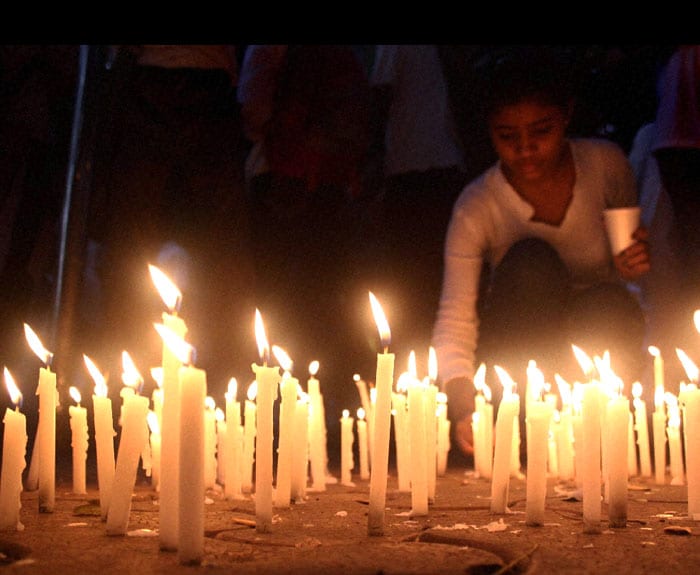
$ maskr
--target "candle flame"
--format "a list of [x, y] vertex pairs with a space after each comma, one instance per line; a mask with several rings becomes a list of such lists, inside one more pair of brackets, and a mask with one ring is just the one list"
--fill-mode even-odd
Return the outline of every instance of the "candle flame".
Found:
[[364, 420], [366, 415], [365, 414], [365, 410], [361, 407], [359, 407], [356, 412], [357, 418], [360, 420]]
[[96, 365], [87, 355], [83, 354], [84, 362], [88, 371], [90, 374], [95, 384], [94, 391], [94, 395], [101, 397], [107, 397], [108, 391], [105, 378]]
[[121, 376], [122, 382], [127, 386], [136, 389], [140, 386], [143, 381], [143, 379], [141, 375], [128, 352], [124, 350], [122, 353], [122, 366], [123, 370]]
[[416, 355], [414, 350], [410, 350], [408, 358], [408, 372], [412, 377], [417, 379], [417, 374]]
[[528, 381], [528, 385], [530, 393], [530, 399], [535, 400], [542, 400], [544, 391], [545, 393], [545, 380], [543, 372], [539, 368], [536, 363], [536, 361], [531, 359], [528, 363], [526, 370]]
[[652, 345], [648, 345], [648, 352], [654, 357], [660, 357], [661, 355], [660, 349], [656, 346]]
[[577, 360], [584, 373], [589, 379], [593, 379], [594, 368], [594, 364], [590, 357], [579, 347], [575, 345], [572, 345], [572, 349]]
[[49, 365], [54, 355], [46, 349], [37, 335], [27, 323], [24, 323], [24, 329], [25, 337], [31, 349], [45, 365]]
[[[318, 360], [314, 360], [310, 362], [308, 369], [310, 376], [315, 377], [315, 376], [318, 372], [320, 365]], [[358, 374], [355, 377], [359, 378]], [[357, 379], [354, 381], [358, 381]]]
[[205, 398], [205, 408], [209, 410], [215, 410], [216, 408], [216, 404], [214, 398], [211, 396], [207, 395]]
[[632, 395], [634, 399], [638, 399], [641, 398], [643, 391], [643, 387], [641, 383], [642, 382], [636, 381], [632, 384], [631, 391]]
[[150, 430], [152, 434], [160, 434], [160, 426], [158, 422], [158, 416], [153, 410], [149, 410], [147, 416], [147, 422]]
[[81, 402], [81, 394], [79, 390], [74, 386], [69, 387], [69, 393], [71, 397], [76, 403], [79, 406]]
[[438, 363], [436, 349], [432, 346], [429, 347], [428, 364], [428, 375], [431, 381], [436, 381], [438, 376]]
[[269, 356], [269, 346], [267, 337], [265, 331], [264, 325], [260, 311], [256, 308], [255, 315], [255, 330], [256, 340], [260, 358], [265, 364]]
[[247, 399], [254, 402], [257, 396], [257, 380], [254, 380], [249, 386], [247, 390]]
[[389, 345], [391, 340], [391, 335], [390, 328], [383, 310], [382, 307], [374, 294], [370, 290], [369, 297], [374, 319], [378, 329], [382, 346], [386, 349]]
[[293, 366], [293, 362], [290, 357], [284, 349], [277, 345], [273, 345], [272, 350], [273, 354], [278, 361], [280, 365], [285, 372], [291, 372]]
[[231, 377], [228, 383], [226, 398], [230, 401], [235, 401], [237, 396], [238, 384], [236, 377]]
[[505, 369], [495, 364], [494, 368], [503, 386], [503, 398], [505, 398], [514, 395], [517, 387], [514, 381]]
[[403, 392], [407, 392], [410, 385], [413, 379], [412, 375], [408, 372], [402, 372], [399, 376], [396, 381], [396, 391], [399, 393]]
[[165, 344], [181, 363], [187, 365], [191, 363], [194, 350], [193, 346], [186, 342], [174, 331], [163, 324], [155, 323], [153, 325], [160, 335]]
[[4, 378], [6, 386], [12, 402], [15, 405], [19, 405], [22, 399], [22, 394], [15, 382], [14, 378], [7, 367], [4, 367]]
[[349, 418], [349, 410], [347, 409], [343, 409], [342, 412], [342, 417], [345, 419]]
[[151, 376], [156, 383], [158, 388], [162, 388], [163, 382], [163, 369], [161, 365], [157, 367], [151, 367], [150, 372]]
[[182, 298], [182, 293], [172, 280], [156, 266], [148, 264], [149, 271], [153, 282], [162, 300], [171, 313], [177, 311], [180, 305]]
[[700, 332], [700, 309], [696, 310], [693, 315], [694, 324], [697, 331]]
[[481, 363], [474, 375], [474, 379], [473, 383], [477, 392], [483, 392], [483, 390], [485, 385], [486, 363]]
[[570, 383], [557, 373], [555, 373], [554, 377], [557, 384], [563, 407], [570, 406], [572, 402], [572, 387]]
[[665, 402], [665, 397], [664, 399], [665, 394], [663, 386], [657, 386], [655, 390], [654, 399], [654, 404], [657, 409], [663, 409]]
[[690, 358], [682, 349], [676, 348], [677, 355], [681, 362], [688, 377], [692, 382], [698, 382], [699, 371], [697, 366]]
[[217, 422], [224, 422], [225, 420], [225, 414], [223, 410], [219, 407], [216, 407], [215, 412], [215, 418]]

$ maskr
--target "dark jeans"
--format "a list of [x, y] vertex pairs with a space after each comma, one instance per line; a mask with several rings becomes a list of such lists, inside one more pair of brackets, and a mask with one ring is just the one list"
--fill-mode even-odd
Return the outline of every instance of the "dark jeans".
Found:
[[[636, 299], [623, 284], [605, 282], [583, 289], [574, 289], [567, 269], [557, 253], [549, 244], [539, 239], [528, 238], [514, 244], [494, 271], [484, 295], [480, 315], [481, 324], [477, 360], [486, 362], [488, 366], [499, 365], [506, 369], [518, 384], [521, 395], [525, 388], [527, 362], [535, 359], [547, 381], [555, 386], [554, 373], [558, 374], [571, 382], [585, 378], [571, 345], [576, 345], [592, 358], [609, 350], [613, 369], [623, 379], [628, 393], [632, 382], [640, 378], [646, 351], [642, 349], [645, 330], [645, 317]], [[492, 391], [497, 392], [502, 388], [496, 376]]]

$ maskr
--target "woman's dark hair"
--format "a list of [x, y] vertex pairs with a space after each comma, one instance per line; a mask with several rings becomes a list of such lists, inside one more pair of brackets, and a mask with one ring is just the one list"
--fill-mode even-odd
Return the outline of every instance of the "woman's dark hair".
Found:
[[479, 98], [484, 118], [488, 118], [503, 107], [525, 101], [534, 101], [566, 108], [571, 104], [574, 92], [574, 72], [576, 68], [566, 49], [549, 46], [508, 46], [491, 52], [481, 64]]

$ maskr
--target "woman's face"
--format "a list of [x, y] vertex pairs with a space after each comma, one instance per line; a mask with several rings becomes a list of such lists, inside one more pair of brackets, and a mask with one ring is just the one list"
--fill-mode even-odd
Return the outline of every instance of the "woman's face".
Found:
[[566, 149], [566, 131], [569, 120], [569, 114], [559, 106], [531, 101], [524, 101], [514, 104], [504, 106], [491, 115], [489, 122], [490, 137], [501, 162], [502, 168], [509, 179], [524, 183], [535, 183], [545, 180], [554, 173], [562, 160]]

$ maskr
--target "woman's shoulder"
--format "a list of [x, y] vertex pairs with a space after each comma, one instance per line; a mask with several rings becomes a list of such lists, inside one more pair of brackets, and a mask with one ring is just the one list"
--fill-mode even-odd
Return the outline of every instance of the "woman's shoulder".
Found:
[[575, 138], [570, 140], [575, 160], [579, 163], [584, 161], [587, 163], [592, 161], [597, 163], [610, 164], [627, 162], [627, 155], [621, 146], [614, 141], [602, 138], [597, 138], [590, 137], [586, 138]]
[[499, 171], [496, 163], [495, 164], [486, 170], [465, 185], [455, 204], [456, 208], [462, 208], [466, 206], [471, 206], [488, 202], [488, 199], [493, 196], [495, 189], [499, 186], [498, 177]]

